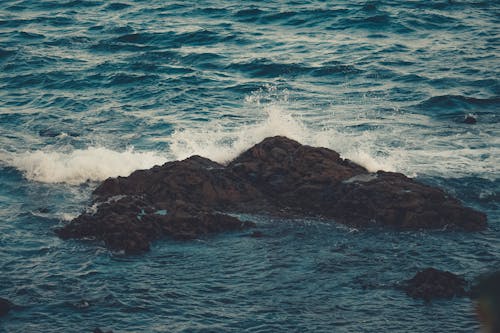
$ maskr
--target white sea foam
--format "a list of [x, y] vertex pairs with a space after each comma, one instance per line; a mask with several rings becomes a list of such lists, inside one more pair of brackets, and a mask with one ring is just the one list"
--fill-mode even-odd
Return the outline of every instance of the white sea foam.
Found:
[[235, 157], [240, 153], [251, 146], [270, 136], [283, 135], [293, 139], [299, 140], [307, 136], [308, 129], [299, 121], [290, 115], [282, 112], [279, 107], [275, 106], [266, 109], [267, 116], [264, 120], [255, 124], [247, 125], [235, 128], [222, 123], [214, 122], [201, 129], [199, 128], [186, 128], [175, 131], [169, 139], [171, 152], [176, 159], [182, 159], [191, 155], [196, 154], [208, 157], [222, 163], [229, 161]]
[[31, 152], [15, 153], [0, 153], [0, 160], [7, 164], [16, 168], [21, 171], [27, 179], [41, 182], [52, 183], [58, 183], [79, 184], [89, 180], [94, 181], [100, 181], [109, 177], [126, 176], [137, 169], [146, 169], [158, 164], [163, 164], [167, 159], [155, 152], [140, 152], [129, 149], [125, 151], [119, 152], [104, 148], [91, 147], [86, 149], [74, 150], [70, 152], [49, 151], [41, 150]]
[[303, 144], [326, 147], [336, 149], [345, 157], [364, 166], [370, 171], [385, 170], [392, 171], [396, 170], [392, 157], [374, 154], [373, 145], [369, 138], [364, 138], [369, 141], [363, 141], [363, 135], [354, 137], [349, 137], [333, 128], [319, 128], [315, 130], [307, 126], [303, 120], [286, 111], [282, 105], [275, 104], [264, 107], [266, 117], [261, 121], [254, 124], [241, 126], [236, 128], [220, 122], [214, 122], [202, 128], [188, 128], [175, 131], [169, 139], [171, 152], [174, 159], [182, 159], [195, 154], [207, 157], [221, 163], [226, 163], [251, 146], [261, 141], [266, 137], [280, 135], [296, 140]]
[[[268, 91], [251, 94], [247, 99], [249, 116], [254, 121], [241, 124], [227, 118], [215, 119], [199, 127], [194, 122], [183, 128], [178, 127], [171, 136], [154, 139], [168, 143], [168, 150], [161, 152], [139, 152], [132, 149], [120, 152], [104, 148], [90, 148], [68, 152], [44, 150], [20, 153], [0, 153], [0, 162], [16, 167], [29, 179], [41, 182], [79, 184], [88, 180], [99, 181], [109, 177], [126, 176], [136, 169], [143, 169], [172, 160], [182, 159], [197, 154], [225, 164], [248, 148], [269, 136], [282, 135], [308, 145], [332, 148], [345, 157], [363, 166], [372, 172], [380, 170], [401, 172], [413, 177], [417, 175], [438, 176], [453, 178], [476, 176], [492, 180], [499, 178], [500, 152], [500, 139], [495, 129], [469, 131], [457, 125], [453, 127], [422, 115], [397, 113], [375, 114], [366, 113], [353, 117], [352, 110], [338, 109], [305, 114], [289, 101], [287, 93], [281, 94], [274, 89]], [[443, 131], [451, 132], [443, 135]]]
[[[247, 102], [254, 104], [255, 109], [260, 109], [265, 116], [252, 124], [236, 126], [228, 120], [215, 120], [207, 124], [202, 128], [180, 128], [170, 137], [166, 139], [170, 144], [171, 154], [174, 159], [181, 159], [194, 154], [202, 155], [222, 163], [229, 161], [246, 149], [268, 136], [283, 135], [305, 144], [330, 148], [340, 153], [342, 157], [347, 158], [363, 166], [372, 172], [380, 170], [400, 172], [412, 177], [420, 175], [454, 178], [474, 176], [492, 180], [499, 178], [500, 152], [500, 140], [493, 129], [473, 132], [459, 124], [451, 127], [449, 122], [436, 120], [423, 115], [396, 112], [380, 114], [367, 112], [362, 116], [353, 117], [352, 110], [336, 110], [329, 115], [325, 112], [320, 116], [291, 111], [298, 108], [287, 100], [274, 100], [278, 94], [274, 89], [266, 96], [262, 97], [259, 93], [248, 96]], [[266, 103], [260, 102], [267, 99]]]

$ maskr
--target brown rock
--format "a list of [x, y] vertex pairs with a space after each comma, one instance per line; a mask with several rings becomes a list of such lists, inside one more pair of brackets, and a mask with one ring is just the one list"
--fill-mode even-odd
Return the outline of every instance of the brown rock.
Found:
[[364, 226], [370, 223], [389, 226], [399, 229], [423, 229], [442, 228], [459, 229], [473, 231], [485, 229], [486, 223], [486, 218], [484, 214], [462, 206], [458, 200], [450, 197], [443, 191], [417, 182], [401, 174], [379, 171], [370, 178], [359, 180], [352, 178], [343, 182], [333, 196], [334, 203], [325, 215], [335, 217], [340, 222], [357, 226]]
[[243, 222], [232, 216], [211, 212], [201, 211], [192, 206], [182, 205], [178, 207], [173, 206], [171, 211], [165, 211], [152, 209], [152, 205], [141, 205], [132, 197], [128, 196], [120, 199], [115, 203], [104, 204], [100, 206], [95, 214], [83, 214], [61, 229], [55, 231], [62, 239], [77, 238], [89, 238], [103, 241], [108, 248], [115, 250], [122, 250], [129, 255], [149, 250], [151, 241], [164, 237], [168, 237], [181, 240], [194, 239], [203, 235], [221, 232], [242, 230], [255, 226], [250, 222]]
[[399, 229], [444, 228], [468, 230], [480, 230], [486, 228], [486, 216], [462, 205], [441, 190], [417, 182], [401, 174], [388, 172], [369, 173], [366, 169], [348, 160], [342, 159], [339, 154], [329, 149], [306, 146], [284, 137], [273, 137], [266, 139], [243, 153], [226, 166], [214, 162], [202, 157], [194, 156], [182, 161], [171, 162], [145, 170], [136, 171], [128, 177], [108, 178], [94, 191], [95, 203], [99, 204], [96, 212], [83, 214], [56, 232], [63, 238], [92, 238], [103, 241], [109, 248], [134, 253], [148, 250], [151, 241], [166, 236], [178, 239], [192, 239], [206, 234], [252, 228], [252, 224], [218, 212], [263, 213], [290, 216], [320, 216], [330, 218], [338, 222], [358, 227], [377, 225], [387, 226]]
[[467, 284], [464, 279], [448, 271], [443, 271], [432, 268], [428, 268], [419, 272], [411, 279], [407, 281], [404, 288], [408, 296], [415, 298], [421, 298], [428, 301], [434, 298], [451, 298], [457, 296], [465, 296], [466, 294], [465, 288]]

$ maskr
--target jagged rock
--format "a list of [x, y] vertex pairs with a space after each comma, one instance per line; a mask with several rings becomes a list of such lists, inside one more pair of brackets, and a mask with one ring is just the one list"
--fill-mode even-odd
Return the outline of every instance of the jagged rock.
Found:
[[156, 166], [148, 170], [139, 170], [134, 172], [128, 177], [111, 178], [104, 181], [94, 192], [99, 201], [106, 200], [111, 197], [119, 195], [132, 195], [140, 197], [161, 209], [168, 209], [180, 202], [187, 203], [201, 209], [218, 210], [233, 209], [237, 204], [243, 209], [246, 204], [257, 205], [262, 205], [266, 203], [264, 196], [251, 184], [243, 181], [231, 172], [227, 172], [225, 167], [208, 159], [198, 156], [193, 156], [185, 160], [166, 163], [162, 166]]
[[228, 231], [241, 230], [255, 226], [252, 222], [243, 222], [234, 217], [218, 213], [199, 210], [193, 206], [182, 203], [175, 203], [170, 206], [170, 210], [162, 210], [154, 208], [154, 204], [130, 196], [126, 196], [115, 201], [102, 204], [95, 214], [82, 214], [65, 227], [57, 230], [57, 234], [63, 239], [76, 238], [94, 238], [103, 241], [108, 248], [115, 250], [122, 250], [129, 254], [138, 253], [149, 250], [151, 241], [163, 237], [168, 236], [174, 239], [182, 240], [193, 239], [206, 234]]
[[178, 239], [192, 239], [206, 234], [248, 228], [254, 225], [223, 213], [263, 213], [284, 216], [312, 216], [329, 218], [348, 225], [359, 227], [378, 225], [402, 229], [439, 228], [459, 229], [471, 231], [485, 229], [487, 220], [484, 214], [462, 206], [457, 200], [450, 197], [443, 191], [417, 182], [401, 174], [381, 171], [373, 174], [351, 161], [341, 158], [338, 153], [329, 149], [306, 146], [287, 138], [278, 136], [266, 139], [243, 153], [226, 166], [199, 156], [194, 156], [182, 161], [169, 162], [149, 169], [136, 171], [128, 177], [108, 178], [94, 192], [94, 202], [97, 206], [97, 211], [84, 213], [56, 232], [63, 238], [92, 238], [104, 241], [109, 248], [134, 253], [148, 250], [151, 241], [166, 236]]
[[9, 301], [7, 299], [1, 298], [0, 299], [0, 316], [6, 315], [13, 307], [13, 304]]
[[340, 158], [338, 153], [329, 149], [306, 146], [284, 137], [274, 137], [266, 139], [240, 155], [227, 166], [228, 171], [237, 175], [254, 186], [267, 197], [267, 201], [278, 207], [296, 211], [306, 215], [313, 215], [324, 214], [324, 206], [330, 206], [331, 202], [327, 196], [332, 191], [344, 180], [360, 174], [368, 173], [366, 169], [350, 161]]
[[484, 229], [486, 225], [486, 215], [462, 206], [459, 201], [449, 196], [444, 191], [420, 183], [398, 173], [378, 171], [372, 178], [360, 180], [359, 176], [344, 181], [335, 192], [331, 199], [335, 203], [330, 206], [325, 202], [325, 215], [331, 216], [343, 223], [360, 227], [366, 226], [369, 222], [380, 225], [389, 226], [399, 229], [430, 229], [441, 228], [458, 229], [470, 231], [476, 231]]
[[306, 215], [321, 215], [351, 226], [362, 227], [373, 225], [382, 225], [401, 229], [438, 228], [462, 229], [471, 231], [484, 229], [486, 225], [486, 216], [469, 208], [463, 207], [458, 200], [450, 197], [443, 191], [417, 182], [399, 173], [385, 172], [370, 173], [362, 167], [348, 160], [341, 159], [337, 153], [329, 149], [304, 146], [294, 141], [281, 137], [274, 137], [267, 139], [245, 152], [228, 165], [228, 169], [237, 174], [269, 197], [268, 201], [279, 207]]
[[465, 296], [466, 294], [465, 288], [467, 284], [464, 279], [448, 271], [443, 271], [432, 268], [428, 268], [419, 272], [411, 279], [407, 281], [404, 287], [407, 295], [416, 298], [421, 298], [428, 301], [434, 298], [451, 298], [457, 296]]

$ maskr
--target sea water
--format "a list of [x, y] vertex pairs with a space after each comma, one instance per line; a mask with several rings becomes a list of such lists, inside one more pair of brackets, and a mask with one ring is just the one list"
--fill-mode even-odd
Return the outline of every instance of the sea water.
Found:
[[[97, 326], [117, 332], [471, 332], [479, 329], [471, 300], [464, 298], [426, 302], [409, 298], [396, 287], [424, 267], [430, 266], [460, 274], [470, 281], [479, 274], [500, 267], [500, 80], [500, 4], [496, 1], [223, 1], [1, 0], [0, 5], [0, 296], [11, 300], [19, 307], [0, 319], [0, 332], [90, 332]], [[327, 221], [309, 219], [283, 220], [261, 216], [241, 216], [256, 223], [266, 237], [248, 238], [245, 232], [216, 235], [184, 243], [166, 239], [154, 242], [150, 252], [133, 257], [110, 252], [97, 242], [58, 239], [53, 231], [82, 212], [90, 204], [92, 191], [102, 180], [196, 154], [224, 163], [267, 136], [284, 135], [305, 144], [331, 148], [369, 169], [401, 172], [432, 185], [442, 187], [465, 204], [488, 214], [489, 229], [476, 233], [449, 232], [445, 230], [404, 232], [383, 229], [357, 230]], [[473, 125], [462, 122], [468, 114], [478, 119]]]

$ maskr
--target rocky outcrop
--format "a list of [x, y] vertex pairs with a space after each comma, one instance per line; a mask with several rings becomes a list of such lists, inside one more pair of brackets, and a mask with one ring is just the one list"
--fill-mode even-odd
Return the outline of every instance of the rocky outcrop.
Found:
[[253, 226], [252, 222], [242, 222], [226, 213], [261, 213], [285, 216], [311, 216], [328, 218], [351, 226], [362, 227], [379, 225], [402, 229], [439, 228], [458, 229], [472, 231], [484, 229], [486, 225], [486, 215], [465, 207], [441, 190], [417, 182], [401, 174], [388, 172], [369, 173], [365, 168], [341, 157], [333, 150], [306, 146], [284, 137], [274, 137], [266, 139], [243, 153], [225, 166], [199, 156], [194, 156], [182, 161], [169, 162], [149, 169], [136, 171], [129, 176], [107, 179], [94, 192], [94, 204], [97, 208], [84, 213], [56, 232], [63, 238], [92, 238], [104, 241], [109, 248], [133, 253], [147, 250], [152, 240], [167, 236], [177, 239], [189, 239], [212, 233], [245, 229]]
[[419, 272], [411, 279], [407, 281], [404, 286], [407, 295], [416, 298], [420, 298], [429, 301], [435, 298], [450, 298], [458, 296], [464, 296], [467, 294], [465, 289], [467, 282], [461, 277], [447, 271], [443, 271], [432, 268], [428, 268]]
[[323, 216], [351, 226], [362, 227], [373, 225], [389, 226], [400, 229], [441, 228], [461, 229], [471, 231], [484, 229], [486, 225], [486, 215], [462, 206], [458, 200], [452, 198], [443, 191], [420, 183], [399, 173], [379, 171], [371, 174], [364, 168], [348, 160], [340, 158], [339, 154], [329, 149], [310, 147], [282, 137], [273, 137], [265, 140], [242, 154], [228, 165], [228, 170], [255, 186], [276, 207], [304, 215]]
[[168, 205], [168, 210], [164, 209], [165, 205], [160, 203], [157, 207], [153, 202], [133, 196], [124, 196], [116, 200], [112, 199], [100, 205], [95, 213], [86, 213], [79, 216], [66, 226], [56, 231], [59, 236], [64, 239], [73, 238], [95, 238], [103, 241], [108, 248], [119, 251], [123, 250], [129, 254], [137, 253], [149, 250], [150, 242], [161, 237], [169, 237], [180, 240], [194, 239], [206, 234], [247, 229], [255, 225], [251, 222], [243, 222], [236, 218], [228, 215], [203, 210], [180, 201], [176, 201]]
[[0, 316], [6, 315], [13, 307], [13, 304], [9, 301], [7, 299], [1, 298], [0, 299]]

